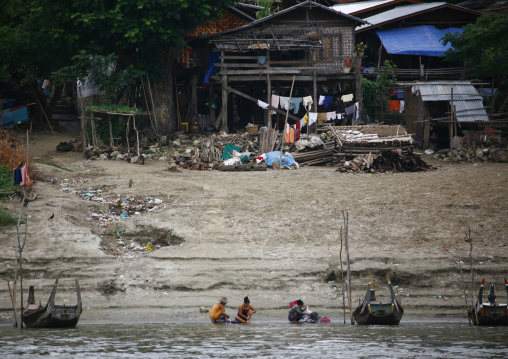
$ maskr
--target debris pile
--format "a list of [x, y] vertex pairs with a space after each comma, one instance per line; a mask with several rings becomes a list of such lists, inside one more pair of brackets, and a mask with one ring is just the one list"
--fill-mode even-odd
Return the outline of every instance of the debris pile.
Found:
[[493, 147], [488, 147], [486, 148], [461, 148], [450, 151], [450, 149], [442, 149], [433, 154], [432, 158], [437, 160], [441, 160], [444, 162], [457, 162], [461, 161], [476, 162], [484, 161], [503, 162], [508, 162], [508, 151], [499, 148]]
[[358, 156], [351, 160], [345, 161], [338, 169], [339, 172], [374, 173], [414, 172], [435, 170], [435, 168], [429, 165], [410, 149], [406, 150], [396, 149], [398, 150], [385, 150], [378, 154], [371, 154]]

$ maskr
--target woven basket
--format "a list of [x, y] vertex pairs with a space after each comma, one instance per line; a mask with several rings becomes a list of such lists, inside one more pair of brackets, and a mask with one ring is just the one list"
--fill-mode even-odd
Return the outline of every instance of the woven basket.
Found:
[[251, 134], [254, 134], [258, 132], [259, 125], [258, 127], [258, 125], [255, 125], [251, 126], [245, 127], [246, 131]]

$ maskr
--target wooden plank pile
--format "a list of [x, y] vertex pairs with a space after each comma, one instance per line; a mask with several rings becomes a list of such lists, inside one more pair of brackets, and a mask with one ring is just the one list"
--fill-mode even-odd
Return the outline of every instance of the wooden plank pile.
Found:
[[338, 126], [332, 126], [328, 125], [317, 129], [322, 132], [321, 137], [326, 137], [324, 149], [305, 152], [292, 153], [293, 158], [302, 166], [313, 165], [320, 165], [343, 162], [346, 158], [350, 158], [361, 155], [366, 155], [370, 153], [377, 154], [387, 150], [400, 149], [406, 150], [412, 148], [413, 139], [405, 130], [402, 126], [378, 125]]
[[344, 162], [338, 169], [339, 172], [358, 173], [385, 173], [408, 172], [428, 171], [436, 169], [422, 160], [420, 156], [414, 153], [412, 149], [403, 150], [399, 149], [395, 150], [386, 150], [382, 151], [378, 154], [372, 154], [357, 156], [352, 160]]

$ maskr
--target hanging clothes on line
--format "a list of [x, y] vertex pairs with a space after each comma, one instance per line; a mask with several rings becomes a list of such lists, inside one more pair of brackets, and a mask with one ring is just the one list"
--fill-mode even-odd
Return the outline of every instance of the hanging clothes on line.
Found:
[[281, 109], [287, 110], [289, 107], [289, 97], [286, 97], [280, 96], [280, 105]]
[[325, 99], [323, 104], [324, 106], [324, 108], [330, 108], [333, 101], [333, 96], [325, 96]]
[[264, 109], [268, 109], [269, 108], [269, 104], [264, 102], [260, 100], [258, 100], [258, 106]]
[[[279, 106], [279, 99], [280, 99], [278, 95], [272, 94], [271, 97], [271, 106], [275, 108], [278, 108]], [[276, 112], [272, 110], [271, 113], [272, 114], [276, 114]]]
[[345, 102], [351, 102], [353, 99], [353, 94], [346, 94], [348, 95], [343, 95], [341, 98], [342, 101]]
[[338, 114], [334, 111], [332, 112], [327, 112], [326, 115], [326, 119], [327, 123], [328, 121], [332, 121], [336, 119], [337, 115]]
[[320, 95], [319, 98], [318, 105], [323, 105], [323, 104], [325, 100], [325, 96]]
[[305, 107], [306, 111], [310, 111], [312, 108], [313, 100], [312, 96], [305, 96], [307, 97], [303, 97], [303, 106]]
[[298, 97], [292, 97], [290, 101], [290, 110], [293, 110], [293, 113], [296, 114], [299, 112], [299, 109], [302, 102], [302, 98]]
[[318, 118], [318, 113], [309, 112], [308, 116], [309, 114], [308, 126], [310, 126], [316, 122]]

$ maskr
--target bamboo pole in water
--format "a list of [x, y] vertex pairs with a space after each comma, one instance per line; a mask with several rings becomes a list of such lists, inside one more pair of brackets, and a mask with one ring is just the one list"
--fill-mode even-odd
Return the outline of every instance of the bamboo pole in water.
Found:
[[[466, 293], [464, 280], [462, 266], [462, 261], [459, 261], [460, 272], [461, 274], [461, 278], [463, 290], [465, 301], [466, 306], [466, 310], [467, 312], [469, 308], [468, 306], [467, 297]], [[471, 326], [471, 320], [468, 314], [469, 325], [470, 324]]]
[[352, 299], [351, 280], [350, 259], [349, 255], [348, 238], [348, 213], [344, 214], [344, 211], [343, 213], [345, 233], [345, 246], [347, 261], [348, 283], [348, 297], [350, 310], [350, 314], [351, 324], [354, 325], [354, 322], [352, 306]]
[[15, 321], [15, 327], [17, 327], [18, 326], [17, 321], [17, 315], [15, 301], [13, 293], [14, 293], [14, 287], [11, 292], [11, 289], [9, 280], [6, 280], [8, 285], [8, 288], [10, 296], [12, 306], [13, 310], [13, 313]]
[[479, 324], [477, 313], [475, 306], [474, 286], [474, 276], [472, 264], [472, 255], [473, 243], [470, 234], [470, 226], [467, 233], [466, 231], [466, 241], [470, 243], [469, 260], [470, 258], [470, 268], [472, 280], [472, 292], [471, 290], [472, 296], [473, 310], [475, 314], [477, 324], [478, 322]]
[[340, 232], [340, 244], [341, 244], [340, 248], [339, 257], [341, 269], [341, 276], [342, 290], [343, 306], [343, 310], [344, 324], [346, 324], [345, 302], [345, 292], [344, 288], [345, 282], [344, 284], [343, 265], [342, 258], [343, 238], [342, 231], [343, 229], [341, 225]]

